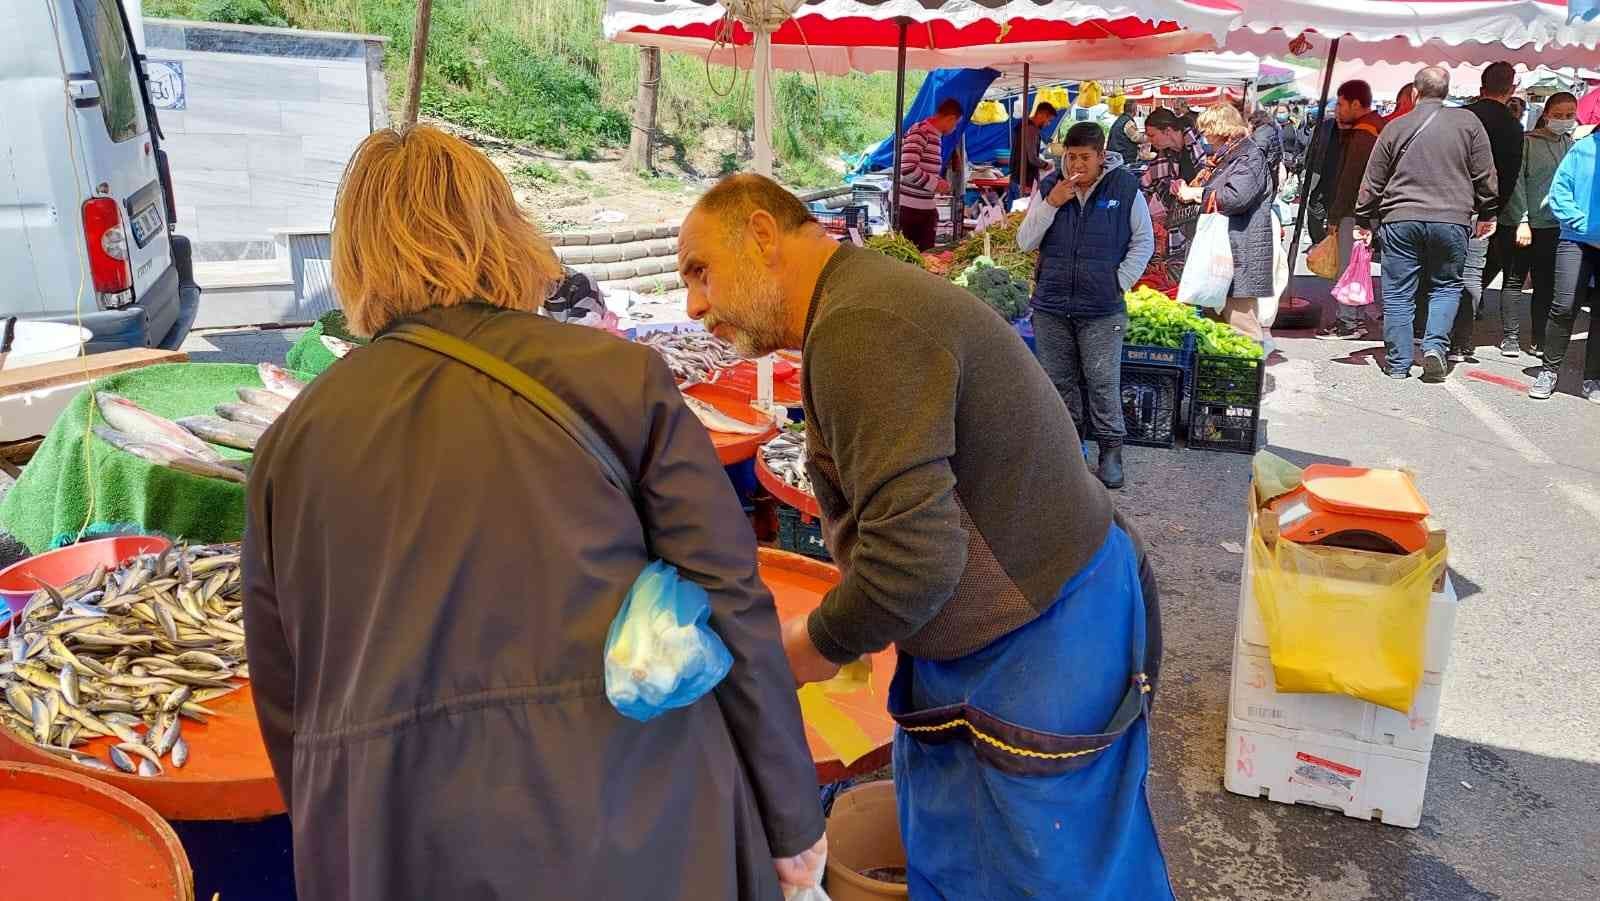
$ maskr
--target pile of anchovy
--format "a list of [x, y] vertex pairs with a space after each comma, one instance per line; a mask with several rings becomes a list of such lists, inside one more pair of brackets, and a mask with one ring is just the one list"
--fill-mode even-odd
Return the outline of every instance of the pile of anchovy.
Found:
[[[174, 767], [184, 767], [190, 752], [181, 730], [184, 719], [203, 723], [217, 712], [204, 705], [237, 689], [247, 675], [239, 548], [238, 544], [203, 546], [174, 546], [160, 554], [143, 554], [114, 571], [102, 568], [59, 587], [41, 583], [0, 645], [0, 724], [49, 752], [90, 767], [156, 777], [164, 774], [163, 757]], [[109, 763], [75, 748], [99, 737], [116, 737]]]
[[636, 338], [638, 342], [654, 349], [663, 357], [677, 380], [693, 383], [705, 381], [716, 371], [736, 365], [743, 360], [734, 350], [732, 346], [711, 334], [701, 331], [658, 331]]
[[806, 439], [804, 429], [787, 429], [761, 447], [760, 452], [768, 468], [788, 485], [808, 495], [812, 494], [812, 484], [805, 467], [806, 453]]

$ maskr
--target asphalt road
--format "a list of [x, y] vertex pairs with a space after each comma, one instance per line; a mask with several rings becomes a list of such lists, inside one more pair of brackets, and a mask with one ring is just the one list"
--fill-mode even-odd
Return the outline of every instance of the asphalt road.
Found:
[[[1411, 468], [1436, 516], [1449, 530], [1451, 572], [1461, 599], [1421, 828], [1409, 830], [1347, 818], [1335, 812], [1230, 795], [1222, 787], [1229, 681], [1242, 556], [1223, 544], [1242, 545], [1249, 459], [1241, 454], [1129, 448], [1128, 485], [1117, 498], [1147, 537], [1163, 588], [1166, 652], [1163, 685], [1154, 718], [1154, 759], [1150, 790], [1175, 887], [1182, 899], [1416, 899], [1538, 899], [1578, 901], [1600, 898], [1600, 718], [1591, 699], [1600, 675], [1600, 408], [1569, 393], [1536, 403], [1511, 386], [1529, 381], [1520, 366], [1484, 349], [1483, 363], [1460, 366], [1443, 386], [1391, 381], [1372, 363], [1373, 343], [1316, 341], [1304, 333], [1279, 333], [1282, 357], [1270, 366], [1265, 428], [1270, 449], [1301, 464], [1321, 461]], [[280, 361], [298, 330], [197, 332], [185, 346], [196, 361]], [[1567, 372], [1561, 391], [1576, 392], [1575, 372]], [[1584, 344], [1575, 341], [1571, 359], [1581, 360]], [[1479, 342], [1490, 343], [1486, 320]]]

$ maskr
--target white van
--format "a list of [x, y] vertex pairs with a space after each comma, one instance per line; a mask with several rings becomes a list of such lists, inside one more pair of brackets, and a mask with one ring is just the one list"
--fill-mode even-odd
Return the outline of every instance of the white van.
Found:
[[188, 333], [197, 311], [201, 291], [194, 283], [188, 239], [173, 234], [175, 205], [155, 111], [150, 101], [128, 16], [118, 0], [0, 0], [0, 249], [0, 316], [81, 324], [91, 332], [88, 353], [140, 346], [176, 348]]

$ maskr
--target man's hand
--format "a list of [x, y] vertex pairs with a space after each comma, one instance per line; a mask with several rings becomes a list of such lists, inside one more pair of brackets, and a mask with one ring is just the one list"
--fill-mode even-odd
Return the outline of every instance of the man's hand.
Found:
[[1372, 235], [1371, 229], [1355, 226], [1352, 231], [1353, 240], [1371, 245]]
[[821, 871], [825, 860], [827, 849], [827, 839], [825, 835], [810, 849], [794, 857], [786, 858], [774, 858], [773, 861], [781, 887], [790, 887], [801, 888], [819, 885], [823, 875]]
[[1497, 229], [1497, 222], [1494, 220], [1480, 221], [1477, 224], [1474, 232], [1475, 238], [1480, 240], [1492, 237]]
[[1516, 236], [1516, 243], [1518, 247], [1527, 247], [1531, 245], [1533, 237], [1530, 225], [1525, 222], [1518, 225]]
[[1046, 202], [1053, 207], [1059, 208], [1075, 196], [1076, 187], [1073, 179], [1069, 177], [1064, 177], [1059, 180], [1046, 198]]
[[807, 627], [807, 617], [802, 616], [782, 623], [782, 640], [797, 686], [829, 680], [838, 673], [841, 666], [830, 661], [821, 654], [810, 639]]

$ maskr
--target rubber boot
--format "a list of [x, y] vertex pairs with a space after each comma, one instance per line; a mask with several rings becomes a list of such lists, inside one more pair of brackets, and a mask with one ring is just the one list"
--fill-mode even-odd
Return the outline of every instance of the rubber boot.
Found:
[[1124, 477], [1122, 461], [1122, 448], [1120, 444], [1115, 446], [1102, 446], [1100, 450], [1097, 477], [1108, 489], [1120, 489], [1124, 483]]

